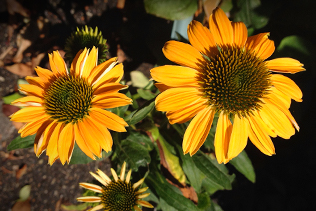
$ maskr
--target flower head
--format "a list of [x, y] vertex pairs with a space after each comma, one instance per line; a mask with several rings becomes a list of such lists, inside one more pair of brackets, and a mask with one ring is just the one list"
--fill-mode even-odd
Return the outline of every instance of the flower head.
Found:
[[102, 62], [106, 61], [106, 54], [108, 50], [106, 44], [107, 40], [103, 38], [101, 30], [99, 33], [97, 26], [94, 31], [93, 28], [86, 26], [85, 27], [81, 29], [77, 28], [77, 31], [72, 33], [69, 38], [68, 37], [65, 46], [65, 53], [66, 51], [65, 57], [66, 57], [68, 61], [72, 61], [76, 55], [78, 51], [82, 50], [85, 48], [89, 48], [91, 49], [94, 45], [98, 50], [98, 64], [102, 63]]
[[130, 182], [131, 174], [131, 169], [127, 174], [125, 179], [126, 162], [124, 162], [122, 166], [119, 179], [115, 171], [111, 168], [112, 175], [114, 179], [112, 180], [103, 172], [99, 169], [96, 174], [90, 172], [91, 175], [103, 185], [101, 187], [97, 185], [93, 184], [85, 183], [80, 183], [80, 186], [93, 191], [102, 195], [98, 196], [88, 196], [76, 198], [79, 202], [100, 202], [100, 204], [90, 210], [94, 211], [102, 209], [109, 211], [131, 211], [133, 208], [137, 211], [142, 211], [138, 206], [139, 205], [151, 208], [154, 208], [151, 204], [146, 201], [139, 200], [146, 197], [151, 193], [144, 193], [149, 187], [139, 188], [143, 182], [144, 178], [133, 184]]
[[21, 91], [28, 95], [13, 102], [14, 105], [26, 106], [11, 116], [12, 121], [28, 123], [23, 128], [19, 130], [22, 138], [36, 133], [34, 148], [36, 155], [39, 156], [45, 149], [51, 166], [58, 157], [62, 163], [70, 162], [75, 142], [86, 155], [93, 159], [102, 156], [102, 148], [106, 151], [111, 151], [112, 143], [112, 138], [108, 129], [120, 132], [125, 132], [127, 124], [123, 119], [104, 109], [112, 108], [126, 105], [131, 103], [131, 99], [118, 92], [119, 90], [128, 87], [119, 83], [123, 75], [123, 64], [117, 64], [117, 59], [113, 58], [97, 66], [97, 49], [93, 47], [91, 51], [84, 49], [77, 54], [71, 65], [70, 71], [68, 71], [65, 63], [58, 51], [54, 51], [49, 57], [50, 66], [52, 71], [39, 67], [35, 69], [39, 77], [25, 77], [29, 84], [25, 85], [21, 85]]
[[183, 146], [184, 153], [195, 154], [203, 144], [210, 130], [215, 113], [219, 114], [214, 143], [216, 156], [219, 163], [225, 163], [238, 155], [246, 146], [248, 137], [257, 148], [267, 155], [275, 155], [275, 149], [270, 137], [279, 136], [288, 140], [295, 132], [294, 126], [299, 131], [297, 123], [289, 111], [291, 99], [301, 102], [302, 93], [298, 86], [290, 79], [280, 74], [272, 74], [272, 72], [281, 73], [295, 73], [305, 70], [300, 62], [291, 58], [281, 58], [265, 61], [275, 51], [274, 42], [268, 39], [269, 33], [262, 33], [248, 38], [246, 25], [241, 22], [231, 22], [220, 8], [216, 8], [208, 21], [210, 30], [197, 21], [192, 21], [188, 27], [188, 35], [191, 45], [175, 41], [168, 41], [163, 48], [164, 55], [170, 60], [182, 66], [167, 65], [151, 69], [152, 78], [157, 81], [156, 85], [162, 92], [156, 99], [156, 108], [161, 111], [165, 111], [170, 123], [183, 123], [192, 119], [184, 135]]

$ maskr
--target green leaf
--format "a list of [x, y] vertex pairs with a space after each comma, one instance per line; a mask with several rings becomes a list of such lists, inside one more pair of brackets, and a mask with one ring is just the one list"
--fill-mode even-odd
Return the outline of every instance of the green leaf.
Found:
[[23, 97], [22, 95], [16, 92], [16, 93], [6, 96], [2, 98], [4, 103], [7, 104], [11, 104], [13, 101]]
[[198, 205], [197, 205], [199, 209], [203, 211], [207, 209], [211, 206], [211, 199], [208, 193], [205, 192], [203, 193], [198, 194]]
[[220, 190], [224, 190], [224, 187], [223, 186], [216, 183], [212, 180], [206, 177], [205, 177], [202, 182], [202, 186], [204, 190], [210, 194], [214, 194], [216, 191]]
[[159, 204], [162, 210], [163, 211], [178, 211], [178, 210], [171, 206], [167, 203], [166, 202], [166, 201], [161, 198], [160, 199], [160, 203]]
[[129, 125], [138, 123], [139, 122], [144, 119], [147, 115], [148, 114], [154, 109], [155, 103], [155, 99], [151, 99], [153, 100], [148, 101], [141, 107], [129, 115], [129, 116], [125, 118], [125, 120]]
[[28, 136], [23, 138], [20, 136], [19, 136], [12, 141], [10, 143], [7, 148], [8, 152], [9, 151], [17, 149], [29, 148], [33, 147], [35, 138], [36, 135], [30, 135], [32, 136]]
[[268, 16], [265, 16], [261, 14], [262, 12], [259, 13], [258, 10], [262, 9], [260, 0], [239, 0], [238, 2], [237, 0], [237, 5], [240, 10], [234, 15], [234, 21], [241, 21], [245, 23], [247, 27], [254, 27], [255, 29], [259, 29], [263, 27], [267, 24], [269, 20]]
[[240, 154], [229, 162], [231, 164], [241, 173], [249, 180], [254, 183], [255, 183], [256, 177], [254, 169], [252, 165], [251, 161], [247, 155], [248, 154], [244, 151], [243, 150]]
[[202, 182], [205, 177], [205, 175], [198, 169], [193, 161], [191, 156], [188, 154], [184, 155], [183, 152], [182, 148], [181, 146], [177, 144], [176, 146], [181, 158], [182, 162], [182, 167], [185, 174], [190, 182], [191, 186], [195, 189], [196, 192], [200, 192], [202, 184]]
[[[75, 142], [74, 148], [71, 159], [69, 163], [70, 164], [86, 164], [93, 161], [90, 157], [89, 157], [80, 149], [76, 143]], [[96, 160], [105, 159], [103, 158], [109, 157], [112, 153], [112, 151], [108, 152], [102, 151], [102, 158], [96, 158]]]
[[170, 20], [181, 20], [193, 15], [198, 8], [198, 1], [196, 0], [171, 0], [173, 1], [167, 0], [144, 0], [145, 8], [147, 13], [152, 14], [156, 16]]
[[230, 175], [229, 175], [221, 170], [215, 165], [213, 163], [210, 158], [200, 151], [199, 151], [193, 156], [192, 157], [194, 162], [197, 167], [201, 172], [205, 174], [206, 177], [211, 180], [215, 183], [221, 186], [226, 189], [231, 189], [231, 181], [234, 176]]
[[150, 91], [151, 90], [137, 89], [137, 93], [138, 93], [140, 97], [146, 100], [150, 100], [156, 97], [157, 96]]
[[126, 139], [133, 142], [143, 145], [148, 151], [151, 151], [154, 147], [154, 146], [151, 140], [148, 136], [141, 133], [135, 131], [131, 131], [129, 136]]
[[145, 167], [150, 163], [151, 159], [149, 152], [146, 147], [139, 143], [129, 140], [125, 139], [127, 140], [122, 140], [120, 143], [116, 141], [116, 147], [118, 147], [117, 152], [119, 160], [123, 163], [125, 160], [129, 167], [135, 171], [138, 171], [139, 166], [143, 166]]
[[144, 88], [149, 82], [149, 80], [142, 72], [138, 71], [135, 70], [130, 72], [132, 84], [135, 87]]
[[175, 187], [170, 184], [166, 180], [158, 171], [159, 170], [154, 170], [154, 174], [151, 170], [151, 172], [146, 178], [146, 185], [147, 183], [150, 187], [152, 191], [153, 189], [159, 196], [161, 198], [168, 204], [177, 210], [182, 211], [189, 211], [187, 210], [194, 211], [198, 211], [198, 209], [193, 203], [193, 202], [186, 198], [185, 197], [174, 190]]
[[30, 185], [26, 185], [20, 189], [19, 194], [19, 201], [24, 201], [28, 199], [30, 195], [31, 190], [31, 186]]

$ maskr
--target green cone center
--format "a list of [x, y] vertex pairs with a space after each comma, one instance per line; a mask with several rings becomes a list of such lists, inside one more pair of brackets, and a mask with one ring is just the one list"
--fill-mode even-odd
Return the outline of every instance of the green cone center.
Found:
[[208, 99], [209, 103], [215, 107], [218, 112], [223, 111], [228, 114], [237, 114], [246, 117], [255, 110], [260, 109], [261, 98], [268, 93], [268, 90], [271, 85], [269, 71], [263, 60], [258, 57], [253, 53], [237, 47], [229, 47], [224, 49], [220, 49], [219, 53], [208, 60], [203, 72], [200, 76], [200, 82], [206, 98]]
[[91, 106], [91, 102], [93, 94], [92, 88], [85, 80], [81, 78], [77, 78], [69, 76], [65, 76], [56, 79], [50, 86], [46, 92], [44, 97], [45, 101], [45, 105], [46, 111], [51, 117], [51, 118], [56, 119], [60, 122], [66, 122], [64, 123], [74, 122], [74, 123], [81, 119], [86, 115], [88, 115], [89, 109]]
[[102, 202], [104, 205], [104, 210], [115, 211], [131, 211], [133, 206], [136, 205], [137, 196], [136, 191], [132, 186], [132, 184], [123, 182], [120, 180], [116, 181], [118, 182], [113, 181], [109, 184], [108, 185], [103, 187], [102, 197]]

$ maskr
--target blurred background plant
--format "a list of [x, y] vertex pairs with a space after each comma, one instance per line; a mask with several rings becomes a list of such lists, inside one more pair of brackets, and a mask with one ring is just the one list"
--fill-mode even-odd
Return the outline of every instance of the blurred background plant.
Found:
[[[92, 161], [76, 145], [70, 164], [85, 171], [88, 166], [108, 159], [115, 170], [119, 171], [122, 163], [126, 161], [128, 168], [133, 170], [133, 183], [145, 176], [145, 185], [149, 187], [150, 196], [145, 199], [155, 205], [155, 210], [171, 211], [176, 210], [298, 210], [316, 208], [313, 200], [315, 184], [312, 173], [316, 168], [315, 161], [315, 136], [313, 132], [315, 112], [311, 112], [315, 101], [315, 60], [310, 58], [315, 54], [316, 45], [315, 41], [316, 29], [312, 12], [313, 1], [261, 0], [138, 0], [126, 1], [122, 0], [90, 1], [83, 3], [79, 1], [28, 1], [8, 0], [2, 3], [1, 26], [7, 34], [1, 38], [0, 72], [3, 119], [14, 112], [19, 109], [8, 104], [23, 95], [16, 90], [18, 84], [27, 82], [22, 79], [28, 75], [35, 75], [34, 66], [48, 66], [47, 53], [58, 48], [61, 52], [67, 49], [66, 41], [77, 28], [82, 29], [87, 25], [91, 31], [97, 29], [98, 41], [106, 38], [107, 42], [98, 43], [109, 51], [103, 59], [117, 56], [119, 61], [124, 63], [125, 76], [121, 83], [131, 86], [122, 92], [133, 99], [133, 105], [111, 109], [112, 112], [123, 118], [130, 125], [125, 133], [112, 132], [114, 144], [112, 152], [104, 154], [102, 160]], [[307, 71], [290, 76], [303, 90], [303, 104], [293, 103], [290, 110], [302, 129], [289, 140], [273, 139], [277, 155], [270, 157], [264, 156], [250, 142], [242, 153], [227, 164], [218, 164], [214, 155], [214, 143], [215, 121], [204, 145], [194, 156], [184, 155], [181, 147], [183, 135], [188, 123], [170, 125], [165, 115], [155, 110], [154, 99], [159, 92], [150, 79], [149, 71], [152, 67], [171, 63], [163, 55], [161, 49], [166, 41], [173, 39], [188, 42], [186, 32], [188, 23], [194, 19], [207, 25], [209, 15], [216, 6], [220, 6], [228, 15], [232, 21], [243, 21], [248, 28], [248, 35], [264, 32], [270, 32], [270, 39], [275, 41], [276, 50], [271, 58], [284, 57], [292, 57], [303, 63]], [[55, 195], [47, 202], [42, 202], [35, 190], [42, 191], [30, 178], [47, 173], [40, 171], [41, 165], [32, 151], [20, 151], [20, 149], [33, 147], [34, 135], [22, 139], [10, 126], [1, 125], [0, 134], [2, 145], [1, 152], [2, 174], [0, 180], [3, 192], [0, 197], [7, 208], [13, 205], [16, 195], [4, 196], [13, 180], [8, 177], [15, 173], [20, 182], [17, 191], [27, 184], [31, 184], [33, 192], [27, 196], [36, 199], [30, 202], [34, 210], [52, 209], [55, 205], [62, 210], [84, 210], [93, 204], [77, 204], [72, 200], [81, 195], [94, 195], [91, 191], [84, 192], [79, 189], [66, 199]], [[71, 168], [55, 163], [51, 168], [57, 168], [72, 173]], [[26, 154], [32, 162], [27, 169], [22, 164], [29, 161], [19, 159]], [[66, 184], [78, 186], [78, 178]], [[18, 176], [17, 172], [25, 172], [33, 176]], [[90, 181], [89, 177], [79, 181]], [[23, 126], [15, 124], [17, 129]], [[12, 163], [19, 166], [12, 168]], [[46, 160], [44, 154], [40, 158]], [[60, 189], [52, 184], [52, 188]]]

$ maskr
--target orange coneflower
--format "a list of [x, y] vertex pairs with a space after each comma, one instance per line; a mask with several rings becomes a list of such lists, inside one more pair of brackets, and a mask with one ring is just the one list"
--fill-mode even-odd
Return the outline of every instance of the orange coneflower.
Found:
[[197, 21], [192, 21], [188, 28], [188, 34], [191, 45], [175, 41], [168, 41], [163, 48], [164, 55], [170, 60], [182, 66], [166, 65], [152, 69], [151, 74], [154, 80], [158, 81], [157, 86], [162, 92], [156, 99], [156, 108], [160, 111], [167, 111], [166, 114], [171, 124], [182, 123], [192, 119], [184, 135], [183, 146], [184, 153], [195, 154], [203, 144], [210, 130], [215, 113], [218, 112], [219, 116], [214, 143], [216, 156], [219, 163], [226, 163], [240, 153], [246, 146], [248, 137], [257, 148], [265, 154], [270, 155], [275, 154], [275, 149], [270, 137], [279, 136], [288, 140], [295, 132], [294, 126], [299, 131], [299, 127], [289, 110], [291, 99], [301, 102], [302, 93], [298, 86], [290, 79], [280, 74], [271, 74], [271, 72], [284, 73], [294, 73], [305, 70], [300, 62], [291, 58], [281, 58], [265, 61], [275, 50], [274, 42], [268, 39], [269, 33], [262, 33], [248, 38], [246, 25], [241, 22], [231, 22], [220, 8], [216, 8], [208, 21], [210, 30]]
[[62, 164], [70, 161], [75, 142], [86, 155], [93, 159], [97, 156], [101, 157], [102, 148], [106, 151], [110, 151], [112, 146], [112, 138], [108, 129], [121, 132], [124, 132], [127, 124], [123, 119], [103, 108], [112, 108], [126, 105], [131, 103], [131, 99], [118, 92], [120, 89], [128, 87], [118, 83], [121, 79], [123, 75], [123, 64], [117, 64], [117, 59], [113, 58], [97, 66], [97, 49], [93, 47], [90, 53], [87, 49], [81, 50], [76, 56], [73, 61], [69, 72], [64, 61], [58, 51], [54, 51], [49, 57], [50, 66], [52, 71], [39, 67], [35, 69], [39, 77], [26, 77], [29, 85], [21, 85], [21, 91], [28, 95], [13, 102], [13, 104], [27, 107], [20, 110], [11, 116], [11, 121], [24, 122], [28, 122], [19, 132], [22, 138], [36, 133], [34, 148], [35, 153], [38, 157], [46, 148], [46, 153], [49, 157], [49, 163], [52, 165], [56, 159], [60, 158]]
[[103, 172], [99, 169], [96, 174], [90, 172], [91, 175], [102, 184], [102, 188], [98, 185], [87, 183], [80, 183], [80, 186], [93, 191], [102, 195], [98, 196], [86, 196], [77, 198], [78, 201], [83, 202], [90, 202], [92, 203], [99, 202], [100, 204], [89, 210], [91, 211], [96, 211], [101, 209], [109, 211], [132, 211], [133, 209], [137, 211], [142, 211], [138, 206], [139, 205], [151, 208], [154, 208], [150, 203], [141, 199], [147, 197], [151, 193], [144, 193], [149, 187], [139, 188], [142, 183], [144, 182], [144, 178], [133, 184], [130, 182], [131, 174], [131, 169], [127, 174], [125, 179], [125, 175], [126, 163], [124, 162], [122, 166], [119, 179], [115, 171], [111, 167], [111, 172], [114, 179], [112, 180]]

